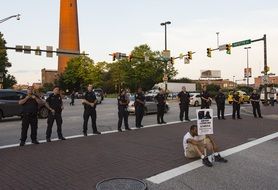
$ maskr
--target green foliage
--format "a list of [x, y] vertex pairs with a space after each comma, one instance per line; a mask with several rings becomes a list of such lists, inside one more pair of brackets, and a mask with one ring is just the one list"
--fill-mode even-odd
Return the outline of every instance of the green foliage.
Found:
[[17, 82], [14, 76], [13, 76], [9, 74], [5, 74], [4, 76], [3, 83], [3, 88], [5, 89], [14, 87], [12, 86], [15, 85]]
[[52, 83], [46, 83], [43, 85], [42, 92], [46, 93], [48, 91], [52, 91], [54, 86]]
[[17, 82], [15, 78], [15, 77], [9, 74], [7, 68], [11, 67], [11, 63], [8, 61], [7, 52], [5, 48], [6, 42], [3, 37], [3, 35], [0, 31], [0, 73], [2, 73], [4, 74], [3, 83], [3, 88], [11, 88], [14, 84], [18, 83]]
[[74, 58], [69, 61], [68, 65], [63, 74], [59, 76], [59, 78], [56, 82], [56, 84], [60, 86], [63, 90], [76, 91], [81, 91], [85, 89], [88, 84], [93, 84], [95, 88], [96, 87], [101, 87], [102, 83], [103, 83], [102, 78], [102, 74], [104, 70], [105, 64], [106, 63], [99, 63], [95, 65], [94, 64], [93, 60], [86, 56], [80, 56]]
[[194, 82], [190, 79], [185, 77], [183, 78], [177, 79], [173, 79], [169, 80], [169, 82], [173, 82], [182, 83], [192, 83]]

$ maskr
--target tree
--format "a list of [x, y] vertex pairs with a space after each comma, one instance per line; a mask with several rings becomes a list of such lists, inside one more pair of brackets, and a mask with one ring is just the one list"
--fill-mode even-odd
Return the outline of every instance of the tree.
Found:
[[18, 83], [17, 82], [15, 78], [15, 77], [9, 74], [7, 68], [11, 67], [11, 63], [8, 61], [7, 52], [5, 48], [6, 42], [3, 37], [3, 35], [0, 31], [0, 73], [3, 73], [3, 88], [11, 88], [14, 84]]
[[8, 88], [12, 88], [13, 86], [13, 85], [17, 84], [17, 82], [14, 76], [13, 76], [9, 74], [5, 74], [3, 80], [3, 87], [4, 89]]
[[86, 56], [80, 56], [74, 58], [69, 61], [67, 67], [62, 75], [60, 75], [58, 81], [57, 79], [56, 84], [60, 86], [63, 90], [76, 91], [84, 90], [88, 84], [93, 84], [95, 88], [101, 86], [102, 82], [102, 75], [104, 68], [105, 64], [101, 63], [94, 65], [94, 64], [93, 60]]
[[[140, 85], [144, 90], [148, 90], [152, 88], [156, 83], [162, 82], [164, 71], [164, 63], [159, 60], [161, 56], [159, 52], [152, 51], [148, 45], [144, 44], [134, 48], [131, 53], [132, 57], [133, 57], [130, 62], [125, 58], [109, 64], [107, 64], [108, 71], [112, 75], [106, 75], [111, 77], [108, 82], [112, 83], [115, 88], [116, 86], [118, 90], [122, 88], [129, 87], [133, 92]], [[168, 77], [171, 78], [175, 76], [178, 72], [172, 67], [168, 69]], [[145, 61], [144, 58], [145, 55], [149, 57], [149, 61]]]

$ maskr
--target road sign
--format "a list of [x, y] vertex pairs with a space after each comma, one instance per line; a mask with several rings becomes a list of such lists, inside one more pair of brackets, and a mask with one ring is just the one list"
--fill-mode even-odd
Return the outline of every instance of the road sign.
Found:
[[232, 47], [243, 46], [244, 45], [251, 44], [251, 39], [246, 40], [232, 43]]
[[171, 57], [170, 52], [170, 50], [163, 50], [162, 53], [162, 57], [170, 59], [169, 58]]
[[190, 60], [186, 57], [184, 57], [184, 64], [189, 64], [190, 62]]
[[250, 77], [248, 78], [252, 77], [252, 73], [251, 68], [244, 68], [244, 76], [245, 78]]

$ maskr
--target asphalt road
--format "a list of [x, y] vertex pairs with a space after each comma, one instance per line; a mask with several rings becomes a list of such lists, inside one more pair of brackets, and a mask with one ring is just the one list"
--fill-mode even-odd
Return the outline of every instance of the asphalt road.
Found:
[[[82, 134], [83, 114], [83, 107], [81, 104], [81, 100], [75, 100], [75, 106], [70, 106], [69, 104], [70, 100], [65, 100], [64, 104], [65, 108], [63, 112], [63, 133], [65, 137], [74, 135], [78, 135]], [[107, 98], [101, 104], [97, 106], [97, 126], [99, 131], [109, 131], [117, 129], [118, 116], [117, 111], [117, 103], [116, 99]], [[0, 124], [0, 146], [13, 144], [18, 143], [20, 138], [21, 125], [21, 121], [17, 116], [12, 118], [5, 118]], [[179, 120], [179, 109], [178, 102], [174, 101], [169, 101], [170, 110], [164, 117], [166, 122], [171, 122]], [[45, 133], [47, 125], [46, 119], [39, 119], [38, 140], [45, 139]], [[145, 125], [151, 125], [156, 123], [156, 114], [152, 114], [144, 116], [142, 124]], [[189, 118], [196, 118], [196, 107], [190, 107], [189, 112]], [[129, 124], [131, 128], [135, 127], [135, 116], [130, 114], [129, 119]], [[229, 115], [232, 111], [232, 107], [227, 104], [225, 113]], [[52, 138], [57, 138], [56, 128], [56, 124], [54, 124]], [[89, 126], [91, 125], [89, 120], [88, 128], [88, 133], [92, 133], [92, 129]], [[212, 107], [214, 111], [214, 116], [216, 113], [216, 107], [213, 103]], [[30, 141], [30, 138], [28, 137], [27, 141]], [[28, 130], [29, 134], [30, 134], [30, 129]], [[243, 106], [249, 106], [248, 104]]]

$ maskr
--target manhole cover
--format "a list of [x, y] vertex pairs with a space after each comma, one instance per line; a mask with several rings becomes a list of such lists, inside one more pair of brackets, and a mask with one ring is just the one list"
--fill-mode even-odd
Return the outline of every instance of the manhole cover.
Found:
[[107, 179], [100, 182], [96, 185], [96, 189], [99, 190], [147, 190], [147, 185], [142, 181], [137, 179], [131, 178], [110, 178], [112, 179]]

